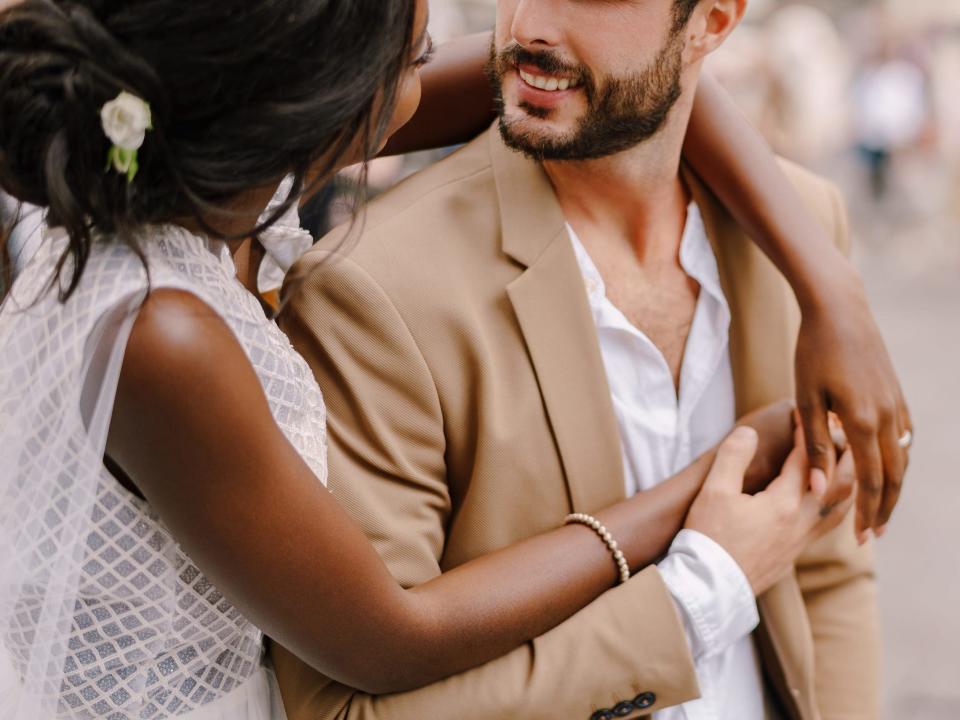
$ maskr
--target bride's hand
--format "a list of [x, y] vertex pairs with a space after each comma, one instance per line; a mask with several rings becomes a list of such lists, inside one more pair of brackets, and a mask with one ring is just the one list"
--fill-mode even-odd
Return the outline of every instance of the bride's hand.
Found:
[[833, 284], [844, 289], [844, 296], [834, 300], [831, 306], [804, 307], [796, 358], [797, 398], [806, 437], [811, 466], [830, 474], [836, 458], [828, 423], [827, 410], [837, 413], [848, 437], [857, 471], [856, 529], [862, 543], [868, 530], [873, 529], [881, 535], [898, 501], [908, 459], [908, 448], [901, 447], [901, 439], [907, 444], [913, 432], [910, 413], [882, 338], [872, 316], [860, 281], [855, 276], [847, 282]]
[[779, 475], [786, 460], [794, 446], [795, 412], [793, 401], [782, 400], [749, 413], [738, 420], [737, 425], [746, 425], [755, 429], [759, 437], [757, 451], [744, 477], [744, 491], [750, 494], [755, 494], [765, 489], [772, 480]]

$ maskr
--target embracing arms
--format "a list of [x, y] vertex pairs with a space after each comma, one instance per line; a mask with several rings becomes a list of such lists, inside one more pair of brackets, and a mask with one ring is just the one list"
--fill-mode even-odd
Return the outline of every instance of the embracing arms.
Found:
[[[898, 500], [905, 470], [905, 456], [897, 442], [912, 426], [908, 408], [883, 341], [871, 313], [858, 275], [805, 205], [779, 167], [769, 147], [715, 80], [704, 74], [698, 91], [685, 146], [685, 158], [790, 282], [803, 313], [796, 359], [797, 394], [812, 466], [829, 471], [835, 461], [827, 425], [827, 410], [837, 412], [847, 430], [856, 462], [860, 490], [857, 500], [856, 531], [862, 536], [867, 529], [884, 529]], [[396, 153], [466, 142], [494, 119], [492, 92], [482, 69], [489, 55], [490, 34], [480, 34], [458, 39], [439, 48], [434, 62], [423, 70], [423, 102], [416, 116], [388, 145], [387, 152]]]
[[[342, 682], [374, 692], [387, 692], [421, 685], [497, 657], [556, 626], [613, 585], [617, 574], [608, 552], [595, 536], [581, 527], [565, 527], [481, 559], [407, 591], [398, 586], [366, 538], [316, 478], [276, 426], [258, 380], [242, 348], [219, 317], [193, 295], [159, 289], [148, 299], [135, 323], [123, 365], [108, 446], [109, 457], [134, 481], [190, 556], [221, 591], [254, 623], [326, 674]], [[661, 488], [598, 514], [620, 540], [634, 570], [649, 564], [665, 552], [712, 461], [708, 456]], [[662, 601], [666, 592], [649, 574], [636, 580]], [[769, 453], [783, 457], [787, 448], [782, 445]], [[670, 640], [685, 648], [681, 633]]]

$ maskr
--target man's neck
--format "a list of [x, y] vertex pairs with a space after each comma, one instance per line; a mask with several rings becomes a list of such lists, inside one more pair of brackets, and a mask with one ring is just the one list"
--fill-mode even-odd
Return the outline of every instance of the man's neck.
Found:
[[606, 297], [638, 329], [659, 348], [671, 372], [675, 386], [679, 388], [682, 360], [699, 293], [699, 286], [686, 272], [680, 263], [680, 248], [686, 224], [689, 193], [678, 174], [683, 136], [681, 129], [674, 124], [649, 141], [617, 155], [587, 162], [545, 162], [545, 169], [553, 184], [560, 206], [604, 281]]
[[554, 187], [558, 201], [567, 220], [577, 233], [618, 242], [626, 241], [632, 246], [638, 260], [643, 264], [649, 259], [655, 263], [676, 255], [683, 232], [690, 195], [679, 174], [683, 129], [671, 124], [649, 141], [621, 153], [601, 159], [584, 161], [546, 161], [544, 168]]

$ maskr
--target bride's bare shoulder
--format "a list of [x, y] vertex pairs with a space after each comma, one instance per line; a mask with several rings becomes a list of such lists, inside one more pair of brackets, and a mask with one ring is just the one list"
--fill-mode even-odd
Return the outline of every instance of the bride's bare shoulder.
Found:
[[245, 352], [224, 319], [204, 301], [190, 292], [172, 289], [158, 289], [151, 293], [140, 309], [127, 343], [118, 385], [108, 446], [110, 454], [124, 466], [136, 464], [132, 456], [151, 456], [163, 447], [183, 446], [183, 438], [195, 438], [199, 447], [215, 438], [207, 437], [215, 425], [224, 430], [237, 423], [255, 423], [259, 426], [272, 427], [272, 416], [256, 374]]
[[188, 291], [175, 289], [159, 289], [152, 292], [141, 306], [132, 328], [125, 355], [122, 375], [128, 380], [147, 380], [158, 383], [161, 388], [171, 382], [181, 387], [191, 379], [209, 381], [238, 362], [242, 365], [249, 366], [246, 356], [224, 319], [209, 305], [196, 295]]

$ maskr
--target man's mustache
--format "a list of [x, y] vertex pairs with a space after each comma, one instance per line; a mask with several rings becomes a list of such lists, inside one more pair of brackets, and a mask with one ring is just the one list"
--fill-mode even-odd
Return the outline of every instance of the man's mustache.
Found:
[[496, 65], [498, 74], [501, 78], [508, 72], [514, 68], [523, 65], [537, 68], [546, 74], [564, 76], [579, 82], [585, 88], [589, 90], [593, 88], [593, 75], [587, 68], [564, 61], [557, 53], [548, 50], [535, 52], [529, 50], [513, 42], [498, 53]]

